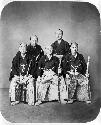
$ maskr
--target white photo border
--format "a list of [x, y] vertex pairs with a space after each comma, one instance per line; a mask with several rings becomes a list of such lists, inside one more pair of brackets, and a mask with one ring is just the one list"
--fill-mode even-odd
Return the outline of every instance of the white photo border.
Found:
[[[101, 24], [101, 0], [64, 0], [62, 1], [67, 1], [82, 2], [88, 2], [94, 5], [95, 5], [98, 10], [100, 14], [100, 26]], [[0, 19], [1, 17], [1, 13], [4, 7], [8, 4], [15, 1], [46, 1], [44, 0], [0, 0]], [[12, 123], [8, 121], [2, 116], [1, 111], [0, 113], [0, 124], [3, 125], [13, 125], [11, 124], [16, 125], [14, 124], [19, 125], [23, 125], [21, 124], [26, 125], [27, 124], [28, 125], [32, 124], [36, 124], [36, 123]], [[83, 124], [92, 125], [100, 125], [101, 123], [101, 110], [100, 108], [100, 112], [95, 120], [92, 121], [87, 123], [72, 123], [72, 124], [78, 124], [76, 125], [80, 124], [79, 125]], [[53, 125], [56, 124], [54, 125], [60, 124], [65, 125], [63, 124], [69, 125], [67, 124], [71, 124], [71, 123], [50, 123], [53, 124]], [[37, 122], [37, 125], [41, 125], [45, 124], [49, 125], [51, 124], [49, 123], [38, 123]], [[48, 0], [51, 1], [57, 1], [55, 0]], [[57, 0], [60, 1], [62, 0]]]

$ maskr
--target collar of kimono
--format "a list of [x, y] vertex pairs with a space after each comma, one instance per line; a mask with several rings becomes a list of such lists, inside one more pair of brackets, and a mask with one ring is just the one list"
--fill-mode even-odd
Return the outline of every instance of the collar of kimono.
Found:
[[46, 61], [51, 59], [52, 57], [52, 55], [48, 56], [46, 54]]
[[21, 56], [23, 59], [24, 59], [26, 55], [26, 53], [22, 55], [21, 53]]
[[78, 54], [77, 52], [75, 56], [71, 54], [70, 59], [74, 59], [73, 60], [77, 58]]
[[33, 46], [30, 42], [30, 47], [36, 48], [37, 46], [37, 44], [36, 44]]
[[77, 52], [76, 55], [74, 56], [76, 59], [77, 55]]
[[37, 45], [35, 43], [35, 47], [34, 45], [33, 48], [36, 48]]
[[60, 44], [63, 40], [62, 38], [61, 40], [57, 40], [57, 44]]
[[57, 40], [58, 44], [60, 44], [62, 40], [61, 38], [61, 40]]

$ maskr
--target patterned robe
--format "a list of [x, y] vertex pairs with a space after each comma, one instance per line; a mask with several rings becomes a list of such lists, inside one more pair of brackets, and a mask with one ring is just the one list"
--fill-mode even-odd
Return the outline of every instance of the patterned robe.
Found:
[[[9, 79], [10, 81], [10, 85], [9, 94], [11, 102], [14, 101], [22, 101], [27, 102], [31, 105], [32, 104], [34, 104], [34, 79], [33, 79], [34, 77], [33, 70], [34, 72], [34, 66], [33, 68], [31, 67], [32, 59], [31, 61], [29, 57], [26, 53], [26, 55], [23, 59], [20, 52], [18, 52], [14, 58], [13, 58], [11, 70]], [[29, 76], [28, 78], [29, 74], [33, 76], [33, 77], [29, 78]], [[20, 83], [23, 78], [23, 82], [25, 83], [21, 84]], [[19, 79], [19, 80], [15, 77], [17, 76]], [[29, 67], [29, 71], [28, 72], [28, 67]], [[25, 77], [26, 75], [26, 79]], [[29, 66], [30, 65], [30, 68]]]
[[58, 100], [58, 74], [57, 76], [58, 72], [58, 69], [59, 61], [57, 57], [51, 56], [53, 57], [49, 60], [47, 56], [46, 55], [42, 57], [39, 62], [38, 69], [38, 76], [42, 76], [41, 77], [40, 81], [38, 81], [36, 82], [37, 90], [37, 99], [43, 101], [45, 101], [45, 99], [48, 93], [48, 99], [49, 101], [54, 100]]
[[37, 73], [38, 63], [40, 59], [44, 54], [44, 53], [40, 45], [37, 44], [33, 47], [31, 44], [27, 46], [27, 52], [28, 56], [32, 59], [32, 67], [34, 67], [33, 74], [36, 79], [37, 77]]
[[60, 44], [58, 44], [58, 41], [55, 41], [54, 44], [53, 42], [51, 46], [53, 47], [53, 54], [62, 55], [64, 55], [70, 52], [70, 47], [69, 43], [65, 41], [62, 39]]
[[[78, 53], [77, 52], [77, 56], [76, 58], [70, 54], [67, 54], [64, 58], [63, 56], [61, 67], [62, 67], [62, 71], [65, 77], [65, 83], [62, 87], [62, 89], [63, 91], [68, 91], [68, 97], [66, 99], [70, 100], [71, 99], [78, 99], [80, 101], [86, 101], [90, 99], [89, 96], [88, 78], [85, 77], [85, 75], [87, 67], [86, 63], [84, 59], [83, 55], [82, 55]], [[73, 70], [71, 71], [75, 72], [75, 68], [79, 74], [75, 75], [69, 73], [68, 71]], [[66, 86], [65, 89], [66, 90], [63, 90], [63, 86]], [[66, 78], [66, 74], [68, 74], [68, 78]], [[67, 86], [67, 90], [66, 89]]]

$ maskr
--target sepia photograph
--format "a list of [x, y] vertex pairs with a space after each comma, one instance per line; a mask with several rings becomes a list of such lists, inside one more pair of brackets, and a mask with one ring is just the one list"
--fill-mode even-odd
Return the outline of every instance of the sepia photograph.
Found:
[[100, 49], [101, 47], [100, 14], [96, 6], [88, 2], [60, 1], [14, 1], [7, 4], [3, 9], [1, 13], [0, 24], [0, 111], [3, 117], [8, 121], [12, 123], [85, 123], [90, 122], [96, 119], [100, 111], [101, 103], [101, 58]]

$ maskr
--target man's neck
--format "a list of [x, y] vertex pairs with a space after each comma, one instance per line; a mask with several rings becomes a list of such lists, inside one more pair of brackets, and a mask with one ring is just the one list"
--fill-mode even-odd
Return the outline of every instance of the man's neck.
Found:
[[25, 53], [21, 53], [21, 57], [24, 58], [25, 58], [26, 54]]
[[53, 55], [47, 55], [48, 59], [50, 60], [52, 56]]
[[36, 44], [33, 45], [32, 43], [31, 45], [33, 48], [36, 47]]
[[71, 54], [76, 58], [77, 57], [77, 53], [73, 53], [75, 54]]
[[59, 44], [61, 43], [62, 39], [58, 39], [60, 40], [57, 40]]

